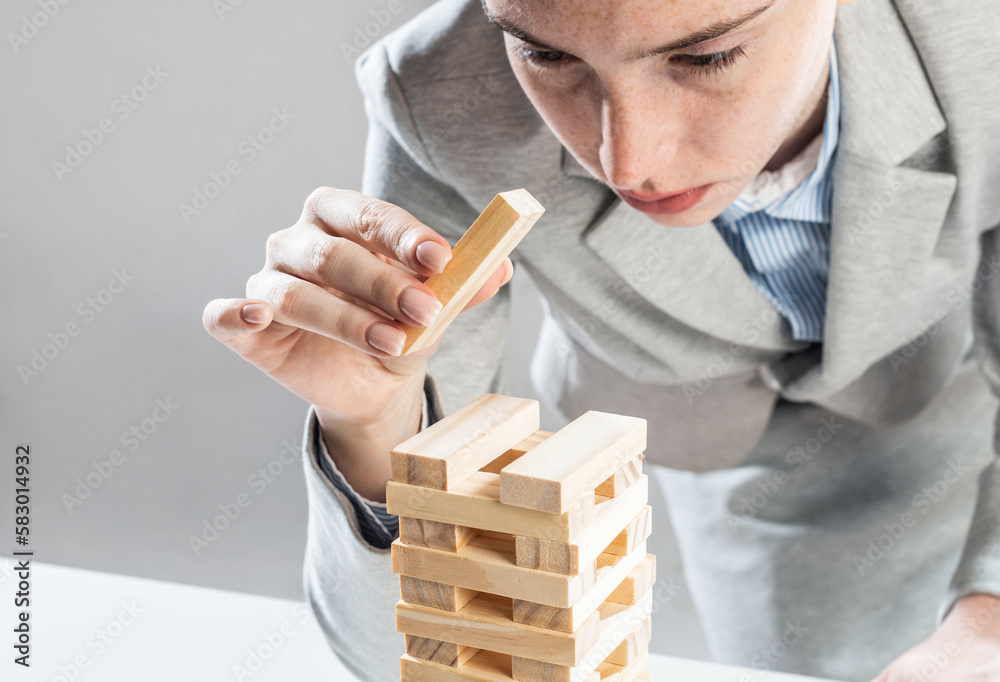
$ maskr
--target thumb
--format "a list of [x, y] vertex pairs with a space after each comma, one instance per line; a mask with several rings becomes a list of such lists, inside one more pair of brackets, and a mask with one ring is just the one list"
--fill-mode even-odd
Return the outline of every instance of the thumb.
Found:
[[468, 310], [492, 298], [504, 285], [508, 283], [513, 276], [514, 272], [514, 266], [509, 256], [488, 279], [463, 309], [463, 311]]
[[273, 310], [267, 302], [255, 299], [215, 299], [206, 306], [203, 312], [202, 321], [205, 328], [211, 335], [228, 346], [232, 346], [237, 340], [250, 334], [261, 331], [267, 327], [273, 319]]

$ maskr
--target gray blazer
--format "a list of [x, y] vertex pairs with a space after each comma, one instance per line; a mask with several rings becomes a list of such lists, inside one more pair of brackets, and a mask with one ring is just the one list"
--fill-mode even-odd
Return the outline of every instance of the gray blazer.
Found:
[[[981, 430], [954, 433], [977, 463], [978, 484], [961, 490], [967, 501], [944, 514], [954, 539], [939, 569], [952, 579], [948, 594], [939, 583], [943, 608], [957, 595], [976, 590], [1000, 594], [1000, 469], [988, 440], [1000, 377], [997, 227], [1000, 222], [1000, 55], [977, 46], [992, 44], [1000, 26], [1000, 6], [993, 2], [863, 0], [839, 8], [836, 29], [842, 92], [842, 128], [835, 168], [830, 269], [824, 343], [811, 345], [793, 341], [788, 324], [748, 278], [712, 224], [690, 229], [664, 229], [620, 201], [576, 162], [544, 125], [511, 73], [499, 31], [487, 23], [477, 0], [443, 0], [368, 50], [357, 65], [370, 124], [363, 192], [403, 206], [454, 243], [496, 192], [524, 186], [548, 209], [515, 252], [514, 261], [529, 272], [542, 295], [546, 315], [531, 370], [539, 396], [570, 419], [591, 408], [649, 419], [647, 459], [716, 486], [698, 500], [715, 499], [720, 520], [735, 503], [726, 473], [761, 465], [761, 447], [783, 427], [777, 412], [804, 403], [842, 420], [862, 435], [919, 423], [946, 430], [956, 415], [941, 410], [927, 423], [933, 401], [975, 396]], [[399, 592], [387, 553], [364, 543], [347, 500], [323, 480], [313, 464], [306, 466], [311, 510], [305, 581], [310, 601], [335, 650], [366, 679], [394, 679], [403, 639], [394, 633], [392, 606]], [[506, 290], [453, 322], [429, 368], [431, 414], [445, 415], [485, 392], [505, 392], [504, 361], [509, 301]], [[921, 461], [943, 463], [950, 453], [926, 446]], [[921, 634], [913, 629], [885, 646], [897, 648]], [[729, 640], [709, 634], [714, 650], [723, 657]], [[956, 383], [955, 377], [977, 369], [981, 377]], [[860, 665], [837, 674], [861, 676]], [[829, 503], [843, 519], [851, 510]], [[306, 438], [307, 461], [317, 457]], [[909, 501], [910, 488], [892, 494]], [[698, 608], [711, 612], [707, 595]]]

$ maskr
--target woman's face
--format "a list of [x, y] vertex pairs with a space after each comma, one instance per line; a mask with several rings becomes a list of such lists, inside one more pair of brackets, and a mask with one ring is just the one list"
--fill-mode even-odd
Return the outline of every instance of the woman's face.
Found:
[[719, 215], [763, 168], [777, 168], [803, 148], [822, 129], [824, 96], [828, 80], [830, 43], [837, 0], [483, 0], [487, 15], [504, 30], [509, 60], [521, 86], [559, 140], [590, 173], [616, 191], [621, 198], [664, 226], [696, 226]]

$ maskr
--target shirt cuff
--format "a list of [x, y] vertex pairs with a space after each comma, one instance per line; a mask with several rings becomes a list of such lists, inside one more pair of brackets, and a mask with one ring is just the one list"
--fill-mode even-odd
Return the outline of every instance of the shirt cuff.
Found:
[[[399, 520], [397, 515], [388, 512], [386, 503], [369, 500], [355, 491], [348, 483], [333, 461], [327, 449], [316, 420], [315, 411], [311, 406], [309, 418], [312, 423], [310, 429], [315, 435], [312, 445], [319, 454], [318, 459], [322, 473], [337, 489], [347, 497], [355, 511], [362, 536], [369, 544], [381, 549], [388, 548], [398, 535]], [[422, 416], [420, 430], [427, 428], [430, 419], [426, 389], [422, 393]]]

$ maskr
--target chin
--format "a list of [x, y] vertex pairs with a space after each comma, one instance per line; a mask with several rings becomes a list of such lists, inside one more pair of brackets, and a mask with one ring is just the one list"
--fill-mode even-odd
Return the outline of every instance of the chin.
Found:
[[706, 215], [704, 211], [694, 209], [684, 214], [672, 215], [655, 215], [645, 214], [650, 220], [664, 227], [679, 228], [691, 228], [701, 226], [713, 219], [717, 214]]

